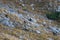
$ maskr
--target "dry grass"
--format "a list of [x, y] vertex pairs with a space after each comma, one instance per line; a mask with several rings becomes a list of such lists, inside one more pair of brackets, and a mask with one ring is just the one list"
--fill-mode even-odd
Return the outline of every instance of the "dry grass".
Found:
[[[42, 34], [37, 34], [33, 32], [26, 31], [21, 29], [20, 27], [18, 30], [17, 28], [9, 28], [10, 27], [4, 26], [4, 25], [0, 24], [0, 40], [19, 40], [19, 37], [22, 35], [26, 37], [24, 37], [24, 40], [32, 39], [32, 40], [48, 40], [47, 38], [51, 37], [50, 38], [53, 38], [54, 40], [60, 40], [60, 38], [59, 38], [60, 36], [55, 36], [52, 34], [52, 32], [46, 33], [44, 30], [41, 30]], [[17, 17], [16, 14], [13, 15], [8, 13], [8, 14], [6, 14], [10, 18], [11, 21], [16, 21], [16, 22], [20, 22], [22, 25], [23, 23], [21, 23], [21, 21], [24, 22]], [[35, 11], [32, 11], [31, 7], [27, 4], [27, 6], [28, 7], [27, 10], [29, 10], [31, 12], [35, 14], [35, 13], [39, 13], [36, 10]], [[22, 10], [22, 6], [20, 10], [17, 11], [22, 14], [25, 14], [25, 12]], [[44, 19], [42, 18], [40, 20], [39, 19], [37, 23], [40, 23], [41, 24], [44, 21]], [[6, 12], [5, 10], [7, 9], [0, 9], [0, 14], [3, 13], [3, 11]], [[41, 25], [40, 29], [42, 29], [45, 28], [45, 26]], [[17, 7], [21, 5], [19, 3], [17, 3], [15, 5], [17, 5]], [[8, 2], [6, 2], [6, 0], [3, 1], [4, 4], [8, 3]], [[45, 20], [49, 26], [49, 22], [47, 20]], [[53, 21], [52, 25], [56, 25]], [[17, 1], [11, 0], [14, 3]], [[36, 30], [40, 28], [37, 28], [33, 30]], [[36, 15], [35, 18], [38, 18]], [[42, 13], [41, 11], [40, 13]], [[45, 11], [43, 12], [44, 13]], [[1, 34], [3, 34], [1, 35]], [[18, 4], [18, 5], [17, 4]], [[37, 10], [38, 10], [38, 9]], [[18, 27], [18, 26], [17, 26]], [[4, 37], [3, 37], [4, 36]]]

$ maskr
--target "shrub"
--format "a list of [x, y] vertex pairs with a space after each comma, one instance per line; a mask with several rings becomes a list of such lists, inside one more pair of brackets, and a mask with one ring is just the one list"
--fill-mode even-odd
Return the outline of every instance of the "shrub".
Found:
[[24, 6], [21, 8], [26, 11], [28, 9]]
[[57, 20], [59, 20], [60, 16], [60, 12], [48, 12], [46, 15], [48, 19]]

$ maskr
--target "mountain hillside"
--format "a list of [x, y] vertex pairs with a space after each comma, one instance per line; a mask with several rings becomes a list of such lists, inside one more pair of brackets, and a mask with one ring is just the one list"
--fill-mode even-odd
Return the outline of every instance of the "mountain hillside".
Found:
[[52, 11], [58, 11], [59, 12], [60, 11], [59, 7], [60, 9], [59, 5], [59, 1], [51, 0], [0, 0], [0, 40], [60, 40], [60, 19], [59, 21], [55, 20], [50, 20], [52, 19], [47, 18], [46, 13], [48, 13]]

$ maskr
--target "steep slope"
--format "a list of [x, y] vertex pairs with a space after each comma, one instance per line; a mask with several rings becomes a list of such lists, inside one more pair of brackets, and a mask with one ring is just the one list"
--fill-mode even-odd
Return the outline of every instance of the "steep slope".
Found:
[[[60, 40], [59, 36], [60, 38], [60, 28], [58, 24], [57, 25], [56, 21], [50, 20], [45, 16], [44, 12], [40, 11], [41, 12], [37, 12], [34, 8], [34, 4], [30, 4], [32, 5], [22, 2], [25, 0], [16, 1], [18, 0], [13, 1], [15, 0], [9, 0], [11, 1], [7, 0], [2, 1], [4, 0], [0, 0], [0, 40]], [[33, 1], [34, 1], [35, 0], [33, 0]]]

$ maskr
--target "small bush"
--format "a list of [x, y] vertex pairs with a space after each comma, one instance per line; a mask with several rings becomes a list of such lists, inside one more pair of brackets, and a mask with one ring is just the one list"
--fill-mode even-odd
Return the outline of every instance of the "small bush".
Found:
[[27, 9], [27, 8], [23, 6], [22, 9], [26, 11]]
[[59, 20], [60, 18], [60, 12], [48, 12], [46, 15], [48, 19], [57, 20]]

